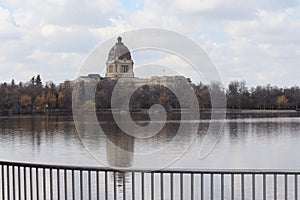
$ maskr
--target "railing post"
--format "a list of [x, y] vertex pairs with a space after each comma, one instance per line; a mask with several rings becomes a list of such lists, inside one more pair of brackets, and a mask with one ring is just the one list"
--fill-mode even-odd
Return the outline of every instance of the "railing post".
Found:
[[244, 200], [245, 198], [245, 193], [244, 180], [244, 174], [241, 174], [241, 199]]
[[39, 173], [38, 168], [36, 168], [36, 194], [37, 200], [39, 200], [39, 176], [38, 171]]
[[161, 173], [161, 178], [160, 176], [161, 182], [161, 199], [164, 199], [164, 175], [165, 174]]
[[105, 200], [108, 200], [108, 185], [107, 187], [108, 183], [108, 178], [107, 171], [105, 171], [105, 183], [104, 181], [105, 187]]
[[123, 183], [123, 200], [126, 200], [126, 178], [125, 180], [126, 176], [125, 178], [125, 172], [122, 173]]
[[285, 184], [284, 189], [285, 187], [285, 200], [288, 200], [288, 178], [287, 174], [284, 175], [285, 179], [284, 180]]
[[195, 199], [194, 198], [194, 175], [195, 174], [191, 173], [191, 200]]
[[221, 174], [221, 200], [224, 200], [224, 174]]
[[21, 173], [20, 166], [18, 166], [18, 191], [19, 189], [18, 193], [19, 191], [18, 198], [21, 199]]
[[274, 174], [274, 200], [277, 200], [277, 174]]
[[255, 200], [256, 199], [255, 188], [255, 174], [252, 174], [252, 199]]
[[7, 199], [9, 200], [10, 198], [10, 176], [9, 169], [9, 165], [6, 166], [6, 172], [7, 170], [6, 174], [7, 180]]
[[47, 195], [46, 188], [46, 170], [47, 169], [43, 168], [43, 196], [45, 200], [46, 198], [46, 193]]
[[142, 172], [141, 175], [141, 194], [142, 192], [141, 196], [142, 194], [142, 200], [146, 199], [145, 198], [145, 196], [144, 191], [145, 193], [144, 188], [144, 172]]
[[73, 168], [72, 173], [72, 199], [75, 200], [75, 173]]
[[295, 185], [295, 189], [294, 187], [295, 191], [295, 200], [299, 199], [298, 198], [298, 181], [297, 174], [293, 175], [295, 176], [294, 179]]
[[92, 171], [88, 170], [88, 194], [89, 200], [92, 198], [91, 193], [91, 172]]
[[64, 173], [64, 184], [65, 188], [64, 186], [65, 190], [64, 188], [65, 192], [65, 199], [68, 199], [68, 192], [67, 179], [67, 172], [68, 172], [65, 168]]
[[266, 174], [263, 174], [263, 200], [266, 200]]
[[135, 176], [134, 172], [131, 173], [132, 179], [132, 200], [135, 200]]
[[201, 182], [201, 187], [200, 185], [201, 189], [201, 200], [204, 200], [204, 176], [203, 178], [204, 174], [202, 172], [201, 174], [201, 178], [200, 176]]
[[154, 200], [154, 173], [151, 173], [151, 200]]
[[58, 168], [57, 171], [57, 199], [60, 200], [60, 173]]
[[234, 200], [234, 190], [235, 192], [234, 187], [234, 174], [231, 174], [231, 199]]
[[183, 173], [180, 173], [180, 199], [183, 200]]
[[30, 196], [31, 198], [29, 199], [33, 200], [33, 185], [32, 181], [33, 183], [32, 172], [32, 167], [29, 167], [30, 181]]
[[16, 197], [15, 192], [16, 194], [15, 187], [15, 166], [12, 166], [12, 183], [13, 189], [12, 198], [15, 199], [16, 199]]
[[113, 174], [113, 188], [114, 196], [114, 200], [117, 200], [117, 191], [116, 176], [116, 171], [114, 171]]
[[170, 193], [171, 198], [170, 196], [171, 200], [173, 200], [173, 193], [174, 193], [173, 189], [174, 191], [173, 186], [173, 173], [170, 173], [170, 191], [171, 195]]
[[211, 178], [211, 200], [215, 199], [214, 198], [214, 174], [212, 173], [210, 174]]
[[100, 186], [99, 181], [99, 171], [96, 171], [96, 188], [97, 196], [97, 200], [100, 200], [100, 191], [98, 190], [100, 190], [99, 186], [100, 188], [99, 184]]

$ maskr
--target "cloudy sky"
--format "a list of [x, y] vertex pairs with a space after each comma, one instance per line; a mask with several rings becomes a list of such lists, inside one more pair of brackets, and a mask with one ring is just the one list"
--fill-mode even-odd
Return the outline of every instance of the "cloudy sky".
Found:
[[284, 86], [300, 85], [300, 12], [299, 0], [255, 0], [249, 1], [227, 0], [137, 0], [29, 0], [0, 0], [0, 82], [10, 82], [13, 77], [17, 82], [21, 81], [26, 82], [34, 75], [41, 74], [43, 81], [49, 81], [60, 82], [75, 79], [83, 61], [96, 46], [108, 39], [124, 32], [139, 28], [150, 27], [166, 28], [182, 33], [196, 41], [207, 53], [217, 67], [226, 85], [231, 80], [245, 80], [249, 86], [270, 84]]

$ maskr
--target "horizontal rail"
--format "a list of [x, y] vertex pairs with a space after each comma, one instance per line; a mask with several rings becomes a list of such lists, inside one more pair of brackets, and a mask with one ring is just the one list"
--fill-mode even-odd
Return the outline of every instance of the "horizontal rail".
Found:
[[128, 168], [113, 168], [109, 167], [89, 166], [62, 165], [46, 164], [41, 164], [22, 162], [0, 161], [0, 166], [3, 165], [38, 168], [56, 169], [77, 170], [97, 171], [126, 172], [143, 172], [148, 173], [146, 172], [165, 173], [190, 173], [213, 174], [233, 174], [231, 173], [238, 174], [278, 174], [299, 175], [300, 173], [300, 169], [253, 169], [215, 169], [194, 169], [178, 168], [158, 169], [160, 170], [147, 168], [148, 169]]
[[147, 169], [126, 169], [122, 168], [116, 169], [105, 167], [76, 166], [68, 165], [39, 164], [18, 162], [0, 161], [0, 199], [6, 200], [21, 199], [28, 200], [51, 199], [70, 199], [74, 200], [93, 199], [154, 199], [212, 199], [244, 199], [247, 197], [253, 199], [299, 199], [299, 186], [298, 182], [300, 171], [292, 169], [287, 170], [279, 169], [180, 169], [162, 169], [154, 171]]

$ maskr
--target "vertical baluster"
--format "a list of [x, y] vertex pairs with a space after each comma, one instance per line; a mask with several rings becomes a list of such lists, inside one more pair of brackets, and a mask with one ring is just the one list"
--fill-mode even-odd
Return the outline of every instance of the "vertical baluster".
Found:
[[38, 168], [36, 168], [36, 194], [37, 200], [39, 200], [39, 181]]
[[60, 171], [61, 170], [57, 169], [57, 199], [60, 200]]
[[51, 167], [50, 169], [50, 173], [49, 171], [50, 175], [50, 199], [53, 200], [53, 171]]
[[1, 165], [1, 178], [2, 182], [1, 180], [2, 194], [2, 199], [5, 199], [5, 190], [4, 185], [5, 187], [4, 180], [4, 168], [3, 170], [4, 165]]
[[126, 200], [126, 184], [125, 173], [126, 172], [122, 173], [123, 183], [123, 200]]
[[295, 189], [294, 187], [295, 193], [295, 200], [299, 199], [298, 198], [298, 181], [297, 174], [295, 174], [294, 177]]
[[171, 199], [172, 200], [173, 200], [173, 192], [174, 194], [173, 187], [174, 189], [173, 182], [173, 173], [170, 173], [170, 191], [171, 195], [170, 193]]
[[191, 200], [195, 199], [194, 198], [194, 175], [195, 174], [191, 173]]
[[231, 174], [231, 199], [234, 200], [234, 190], [235, 192], [234, 187], [234, 174]]
[[67, 172], [68, 172], [65, 168], [64, 170], [64, 182], [65, 190], [64, 188], [65, 192], [65, 199], [68, 199], [68, 192], [67, 177]]
[[100, 191], [99, 177], [99, 171], [96, 171], [96, 186], [97, 190], [96, 188], [97, 194], [97, 200], [100, 200], [100, 193], [99, 189]]
[[163, 173], [159, 174], [162, 176], [160, 176], [161, 184], [161, 199], [164, 199], [164, 174]]
[[83, 172], [84, 171], [80, 170], [80, 199], [83, 200]]
[[263, 200], [266, 200], [266, 174], [263, 174]]
[[19, 165], [18, 168], [18, 191], [19, 189], [18, 199], [21, 199], [21, 170]]
[[91, 172], [92, 171], [88, 170], [88, 194], [90, 200], [91, 198]]
[[72, 171], [72, 199], [75, 200], [75, 172], [73, 168]]
[[12, 166], [12, 198], [15, 199], [16, 199], [15, 195], [16, 197], [15, 192], [16, 192], [15, 189], [16, 189], [15, 186], [15, 166]]
[[46, 199], [46, 193], [47, 195], [46, 190], [46, 170], [47, 169], [43, 168], [43, 194], [44, 200]]
[[214, 174], [212, 173], [210, 174], [211, 180], [211, 200], [215, 199], [214, 198]]
[[277, 174], [274, 174], [274, 200], [277, 200]]
[[33, 183], [32, 170], [33, 170], [31, 166], [29, 169], [30, 177], [30, 194], [31, 200], [33, 200]]
[[135, 200], [135, 173], [133, 172], [131, 173], [132, 177], [132, 200]]
[[6, 167], [6, 172], [7, 170], [6, 174], [7, 180], [7, 199], [10, 200], [10, 177], [9, 168], [10, 168], [8, 164]]
[[224, 200], [224, 174], [221, 174], [221, 200]]
[[154, 173], [151, 173], [151, 199], [154, 200]]
[[145, 193], [144, 188], [144, 172], [142, 172], [141, 175], [141, 182], [142, 192], [141, 190], [142, 196], [142, 200], [146, 199], [145, 198], [145, 196], [144, 191]]
[[245, 193], [244, 180], [244, 174], [241, 174], [241, 199], [244, 200], [245, 198]]
[[107, 175], [107, 171], [105, 171], [105, 199], [108, 200], [108, 180], [106, 179], [108, 179]]
[[23, 171], [24, 177], [24, 199], [27, 200], [27, 176], [26, 167], [23, 167], [23, 169], [24, 173]]
[[201, 182], [201, 200], [204, 200], [204, 174], [201, 174], [201, 178], [200, 176]]
[[288, 200], [288, 177], [286, 173], [284, 177], [286, 178], [284, 179], [285, 185], [285, 200]]
[[252, 174], [252, 199], [255, 200], [256, 193], [255, 190], [255, 174]]
[[180, 199], [183, 200], [183, 173], [180, 173]]
[[116, 171], [114, 171], [113, 174], [113, 179], [114, 183], [113, 187], [114, 191], [114, 200], [117, 200], [117, 190], [116, 177]]

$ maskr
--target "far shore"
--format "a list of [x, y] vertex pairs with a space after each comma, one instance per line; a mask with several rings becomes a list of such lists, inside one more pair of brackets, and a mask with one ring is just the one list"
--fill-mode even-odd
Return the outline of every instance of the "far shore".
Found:
[[[239, 114], [253, 114], [257, 115], [262, 114], [300, 114], [300, 110], [270, 110], [264, 109], [266, 110], [256, 109], [226, 109], [226, 114], [229, 115], [234, 114], [232, 115]], [[58, 109], [49, 110], [51, 109], [43, 110], [33, 110], [28, 112], [20, 113], [0, 112], [0, 116], [22, 115], [71, 115], [73, 114], [72, 110]], [[126, 111], [118, 110], [107, 109], [103, 109], [101, 110], [97, 110], [96, 109], [97, 114], [108, 114], [113, 112], [116, 113], [122, 113], [122, 114], [126, 113]], [[217, 109], [212, 110], [210, 109], [200, 109], [200, 113], [209, 114], [213, 112], [218, 113], [223, 113], [224, 111], [225, 110]], [[187, 113], [192, 112], [192, 110], [186, 109], [171, 109], [166, 111], [169, 113]], [[137, 110], [131, 110], [130, 113], [144, 114], [148, 114], [149, 113], [149, 109], [139, 109]], [[93, 109], [82, 109], [82, 111], [89, 112], [94, 112], [95, 110]], [[79, 111], [81, 110], [80, 108]]]

